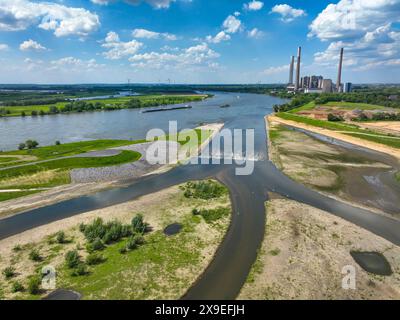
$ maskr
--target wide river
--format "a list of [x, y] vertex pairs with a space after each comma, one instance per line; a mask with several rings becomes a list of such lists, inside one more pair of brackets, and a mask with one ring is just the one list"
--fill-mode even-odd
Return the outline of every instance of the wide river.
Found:
[[[255, 129], [255, 150], [257, 154], [254, 171], [251, 175], [243, 176], [236, 175], [236, 164], [218, 165], [213, 164], [180, 166], [163, 174], [145, 177], [133, 182], [129, 186], [103, 191], [93, 195], [84, 196], [18, 214], [0, 220], [0, 240], [29, 229], [81, 213], [125, 202], [150, 193], [190, 180], [214, 177], [229, 187], [233, 211], [231, 225], [212, 262], [204, 273], [187, 293], [184, 298], [189, 299], [232, 299], [237, 296], [255, 260], [264, 235], [265, 227], [265, 202], [268, 198], [268, 192], [274, 192], [284, 196], [313, 206], [345, 219], [381, 236], [395, 244], [400, 245], [400, 221], [346, 204], [313, 191], [285, 176], [268, 160], [267, 139], [264, 116], [272, 112], [273, 104], [282, 102], [282, 100], [264, 95], [218, 93], [213, 99], [193, 104], [193, 109], [168, 112], [142, 114], [137, 110], [127, 110], [112, 112], [54, 116], [31, 119], [1, 119], [1, 143], [11, 148], [19, 141], [29, 138], [35, 138], [43, 144], [51, 143], [55, 140], [70, 141], [94, 138], [143, 138], [148, 130], [155, 127], [167, 129], [169, 120], [177, 120], [179, 128], [194, 127], [203, 122], [225, 122], [225, 128], [234, 129]], [[230, 104], [231, 108], [218, 108], [225, 104]]]
[[[271, 112], [274, 104], [282, 103], [281, 99], [263, 95], [216, 93], [213, 98], [191, 104], [194, 108], [164, 112], [144, 113], [137, 109], [128, 109], [113, 111], [94, 112], [28, 117], [20, 117], [0, 118], [0, 150], [15, 150], [20, 143], [30, 139], [37, 140], [42, 146], [54, 144], [57, 140], [63, 143], [97, 139], [142, 139], [150, 129], [157, 128], [167, 130], [169, 120], [177, 121], [179, 129], [196, 127], [203, 122], [228, 122], [236, 118], [256, 114], [263, 115]], [[220, 105], [230, 104], [232, 108], [219, 108]]]

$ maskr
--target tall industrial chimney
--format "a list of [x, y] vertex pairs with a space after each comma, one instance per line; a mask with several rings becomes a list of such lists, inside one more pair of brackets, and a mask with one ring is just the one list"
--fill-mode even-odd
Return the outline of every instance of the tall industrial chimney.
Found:
[[293, 55], [291, 58], [290, 70], [289, 79], [289, 84], [293, 84], [294, 82], [293, 83], [294, 77], [294, 61], [295, 57]]
[[297, 62], [296, 75], [295, 91], [298, 91], [300, 87], [300, 74], [301, 56], [301, 47], [299, 47], [298, 50]]
[[342, 70], [343, 62], [344, 48], [341, 48], [340, 55], [340, 59], [338, 71], [338, 76], [336, 86], [337, 93], [341, 91], [341, 84]]

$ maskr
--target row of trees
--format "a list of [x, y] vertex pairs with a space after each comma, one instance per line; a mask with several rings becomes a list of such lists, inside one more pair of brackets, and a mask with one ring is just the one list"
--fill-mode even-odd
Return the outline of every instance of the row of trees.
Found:
[[18, 149], [21, 150], [27, 149], [29, 150], [37, 148], [39, 145], [39, 143], [35, 140], [30, 140], [30, 139], [23, 143], [21, 143], [19, 144]]

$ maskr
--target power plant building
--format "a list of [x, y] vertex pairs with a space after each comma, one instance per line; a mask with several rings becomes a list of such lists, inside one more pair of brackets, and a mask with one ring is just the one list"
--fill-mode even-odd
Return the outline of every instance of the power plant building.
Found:
[[296, 70], [295, 78], [294, 80], [295, 61], [295, 57], [291, 56], [290, 66], [289, 71], [289, 82], [287, 88], [288, 92], [293, 93], [299, 92], [310, 93], [318, 93], [341, 92], [351, 92], [352, 88], [352, 84], [350, 83], [342, 84], [342, 73], [344, 53], [344, 49], [341, 47], [339, 60], [338, 73], [337, 80], [335, 85], [331, 79], [324, 79], [322, 75], [316, 76], [318, 75], [305, 76], [301, 77], [301, 68], [302, 48], [298, 47]]

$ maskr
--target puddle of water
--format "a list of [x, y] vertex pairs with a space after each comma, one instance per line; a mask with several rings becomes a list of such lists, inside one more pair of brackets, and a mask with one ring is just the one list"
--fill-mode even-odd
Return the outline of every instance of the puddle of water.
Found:
[[183, 226], [182, 225], [178, 223], [175, 223], [168, 226], [164, 229], [164, 234], [168, 236], [176, 235], [177, 234], [181, 231]]
[[375, 252], [358, 252], [352, 251], [350, 254], [360, 267], [366, 271], [377, 275], [388, 276], [392, 275], [393, 272], [389, 263], [385, 257], [381, 253]]
[[82, 295], [77, 292], [69, 290], [61, 289], [57, 289], [42, 299], [45, 300], [80, 300]]

